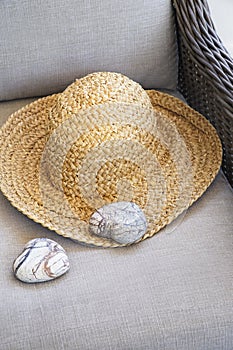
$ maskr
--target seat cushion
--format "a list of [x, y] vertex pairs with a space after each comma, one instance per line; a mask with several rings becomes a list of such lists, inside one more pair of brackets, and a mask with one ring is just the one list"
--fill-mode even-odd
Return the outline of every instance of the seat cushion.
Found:
[[[0, 316], [0, 338], [1, 350], [58, 349], [107, 350], [111, 349], [132, 350], [157, 349], [176, 350], [233, 350], [233, 273], [233, 236], [232, 231], [233, 193], [221, 172], [203, 196], [175, 221], [153, 237], [129, 248], [107, 249], [93, 248], [82, 246], [47, 229], [29, 219], [15, 209], [1, 193], [0, 196], [0, 236], [1, 244], [0, 293], [1, 297]], [[12, 263], [27, 241], [37, 237], [45, 237], [55, 240], [65, 248], [70, 259], [71, 268], [69, 273], [54, 281], [40, 284], [28, 285], [15, 279], [12, 272]], [[8, 115], [31, 100], [0, 103], [1, 122], [7, 119]]]
[[0, 50], [0, 100], [6, 100], [25, 97], [45, 95], [62, 90], [75, 79], [95, 71], [111, 71], [120, 72], [139, 82], [146, 88], [176, 88], [177, 78], [177, 60], [175, 26], [172, 5], [170, 0], [106, 0], [102, 1], [50, 0], [44, 1], [32, 0], [16, 1], [0, 0], [0, 31], [1, 35]]

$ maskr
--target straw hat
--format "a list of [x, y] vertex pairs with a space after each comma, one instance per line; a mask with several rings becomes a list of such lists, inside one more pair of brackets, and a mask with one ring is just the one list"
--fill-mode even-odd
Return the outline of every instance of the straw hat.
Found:
[[42, 98], [30, 104], [11, 115], [0, 131], [0, 188], [15, 207], [35, 221], [62, 235], [84, 243], [97, 246], [114, 247], [122, 245], [109, 239], [96, 236], [90, 233], [88, 227], [89, 220], [94, 211], [106, 204], [119, 201], [133, 201], [144, 211], [148, 225], [147, 231], [139, 241], [152, 236], [174, 219], [200, 197], [214, 179], [221, 165], [222, 150], [220, 141], [214, 128], [204, 117], [176, 98], [154, 90], [146, 91], [137, 83], [120, 74], [103, 72], [91, 74], [74, 82], [64, 92]]

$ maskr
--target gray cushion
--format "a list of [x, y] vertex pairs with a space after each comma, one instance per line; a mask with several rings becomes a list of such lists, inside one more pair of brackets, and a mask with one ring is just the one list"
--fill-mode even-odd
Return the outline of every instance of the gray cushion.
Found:
[[0, 100], [12, 99], [26, 97], [44, 95], [60, 91], [75, 79], [95, 71], [113, 71], [120, 72], [139, 82], [146, 88], [153, 88], [157, 87], [175, 89], [177, 80], [177, 63], [176, 40], [172, 7], [170, 0], [106, 0], [102, 1], [52, 0], [41, 1], [35, 0], [0, 0], [0, 7]]
[[[120, 249], [100, 249], [81, 246], [50, 231], [35, 223], [13, 208], [5, 197], [0, 194], [0, 238], [1, 244], [0, 293], [1, 297], [0, 312], [0, 350], [57, 350], [61, 349], [72, 350], [76, 349], [89, 350], [149, 350], [153, 349], [166, 350], [233, 350], [233, 276], [232, 272], [233, 260], [233, 235], [232, 230], [233, 194], [221, 172], [205, 194], [185, 213], [169, 226], [152, 238], [132, 247]], [[23, 284], [14, 278], [11, 268], [12, 262], [27, 241], [36, 237], [47, 237], [60, 243], [66, 250], [70, 258], [71, 268], [69, 273], [54, 281], [43, 284], [31, 285]], [[1, 122], [5, 120], [8, 114], [31, 100], [0, 103]]]

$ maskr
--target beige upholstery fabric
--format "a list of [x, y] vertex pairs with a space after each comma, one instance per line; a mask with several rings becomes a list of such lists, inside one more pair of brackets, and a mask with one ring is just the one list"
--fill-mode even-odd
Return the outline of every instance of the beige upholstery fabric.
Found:
[[[1, 264], [0, 273], [0, 350], [57, 350], [61, 349], [72, 350], [76, 349], [89, 350], [153, 350], [233, 350], [233, 344], [233, 219], [233, 194], [221, 172], [208, 190], [188, 211], [168, 227], [150, 239], [129, 248], [109, 249], [88, 248], [77, 244], [50, 231], [35, 223], [20, 213], [0, 193], [0, 239], [1, 243], [0, 260]], [[54, 281], [35, 285], [28, 285], [16, 280], [12, 273], [12, 262], [27, 241], [36, 237], [46, 237], [56, 240], [66, 249], [70, 259], [71, 267], [69, 273]], [[9, 114], [31, 100], [22, 100], [0, 104], [1, 123], [5, 120]]]
[[32, 0], [0, 0], [0, 31], [1, 35], [0, 46], [0, 100], [6, 100], [25, 97], [45, 95], [62, 90], [75, 79], [94, 71], [113, 71], [120, 72], [139, 82], [146, 88], [153, 88], [157, 87], [175, 89], [177, 81], [177, 63], [176, 40], [172, 5], [170, 0], [102, 0], [82, 1], [72, 0], [48, 0], [44, 1]]

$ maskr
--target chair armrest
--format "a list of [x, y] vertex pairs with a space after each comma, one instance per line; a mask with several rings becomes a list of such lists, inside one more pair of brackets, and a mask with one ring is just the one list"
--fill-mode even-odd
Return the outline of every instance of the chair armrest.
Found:
[[233, 127], [233, 60], [218, 36], [211, 18], [210, 11], [206, 0], [173, 0], [176, 16], [179, 53], [179, 72], [178, 89], [183, 95], [191, 106], [207, 117], [217, 130], [222, 142], [223, 148], [223, 159], [222, 168], [232, 187], [233, 185], [233, 156], [232, 152], [233, 144], [233, 139], [232, 135]]

